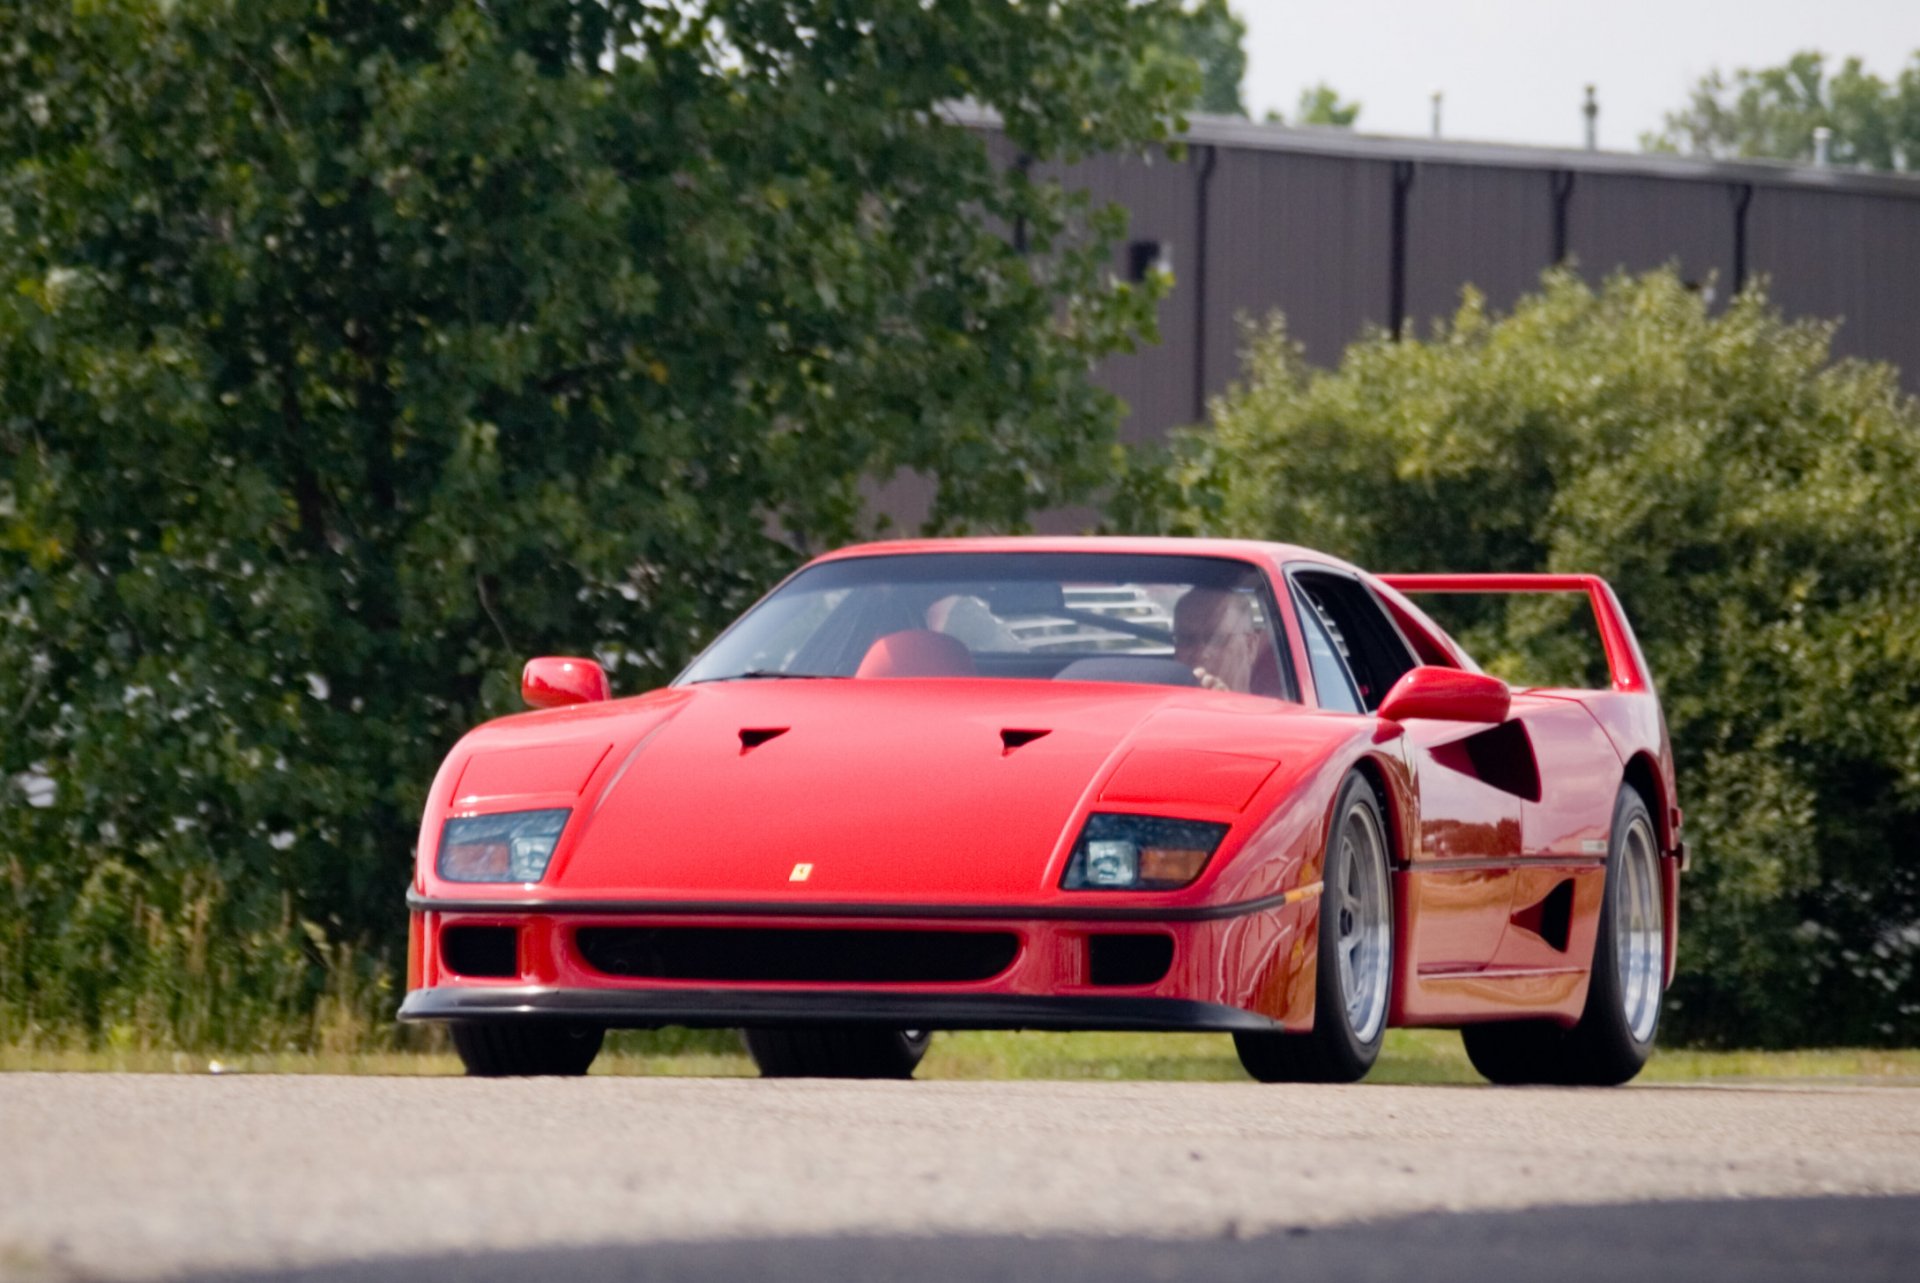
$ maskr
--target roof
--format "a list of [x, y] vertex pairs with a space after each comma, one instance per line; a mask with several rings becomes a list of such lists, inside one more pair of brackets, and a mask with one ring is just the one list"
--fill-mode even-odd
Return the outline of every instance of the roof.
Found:
[[1309, 559], [1336, 566], [1349, 566], [1344, 560], [1310, 548], [1285, 543], [1240, 539], [1161, 536], [1078, 536], [1028, 535], [908, 539], [872, 542], [845, 547], [823, 555], [818, 561], [866, 556], [943, 553], [1096, 553], [1123, 555], [1204, 556], [1271, 562]]
[[[1848, 192], [1920, 200], [1920, 176], [1767, 160], [1719, 160], [1656, 153], [1592, 150], [1360, 133], [1351, 129], [1322, 126], [1285, 126], [1237, 117], [1195, 113], [1188, 117], [1188, 129], [1174, 140], [1186, 144], [1388, 161], [1403, 161], [1653, 177]], [[998, 129], [999, 114], [968, 104], [950, 108], [949, 117], [959, 124]]]

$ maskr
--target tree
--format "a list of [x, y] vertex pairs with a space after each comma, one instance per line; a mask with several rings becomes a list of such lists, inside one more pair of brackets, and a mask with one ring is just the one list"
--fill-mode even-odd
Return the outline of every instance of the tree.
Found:
[[1152, 299], [1107, 271], [1116, 218], [989, 156], [944, 104], [966, 98], [999, 111], [1013, 145], [1042, 162], [1165, 139], [1179, 82], [1146, 49], [1169, 5], [1106, 0], [980, 6], [961, 2], [467, 0], [102, 0], [0, 9], [0, 863], [0, 1036], [144, 1037], [211, 1046], [355, 1036], [388, 1012], [413, 826], [435, 763], [467, 724], [514, 707], [513, 673], [529, 653], [598, 651], [628, 692], [667, 677], [712, 630], [804, 553], [863, 532], [862, 490], [907, 468], [935, 478], [934, 527], [1017, 526], [1029, 511], [1083, 494], [1106, 471], [1116, 405], [1088, 382], [1089, 367], [1147, 326]]
[[[1165, 472], [1143, 471], [1120, 518], [1126, 527], [1292, 539], [1388, 570], [1597, 571], [1617, 587], [1648, 653], [1672, 732], [1694, 869], [1685, 879], [1679, 971], [1667, 1028], [1683, 1037], [1749, 1045], [1842, 1042], [1913, 1043], [1920, 1027], [1920, 607], [1920, 408], [1888, 367], [1831, 359], [1831, 324], [1784, 321], [1753, 288], [1716, 313], [1670, 271], [1588, 287], [1570, 272], [1554, 272], [1506, 318], [1491, 317], [1474, 295], [1426, 340], [1371, 333], [1352, 345], [1335, 371], [1309, 369], [1278, 323], [1252, 335], [1243, 382], [1213, 404], [1209, 425], [1180, 439]], [[1477, 598], [1455, 621], [1481, 663], [1508, 678], [1593, 684], [1605, 671], [1570, 598]]]
[[1358, 101], [1343, 101], [1335, 90], [1324, 81], [1311, 88], [1302, 91], [1296, 110], [1295, 123], [1301, 125], [1315, 125], [1351, 128], [1356, 122], [1362, 106]]
[[1247, 114], [1241, 91], [1246, 68], [1245, 23], [1230, 7], [1227, 0], [1195, 0], [1173, 19], [1166, 43], [1178, 57], [1198, 66], [1199, 84], [1188, 104], [1195, 110], [1218, 114], [1243, 116]]
[[1823, 126], [1831, 130], [1830, 157], [1835, 164], [1908, 172], [1920, 170], [1920, 50], [1890, 83], [1866, 71], [1859, 58], [1849, 58], [1829, 76], [1823, 54], [1803, 50], [1778, 67], [1738, 70], [1729, 78], [1716, 71], [1700, 80], [1686, 108], [1668, 115], [1664, 129], [1642, 139], [1644, 148], [1719, 158], [1767, 158], [1806, 162], [1814, 158], [1814, 129]]

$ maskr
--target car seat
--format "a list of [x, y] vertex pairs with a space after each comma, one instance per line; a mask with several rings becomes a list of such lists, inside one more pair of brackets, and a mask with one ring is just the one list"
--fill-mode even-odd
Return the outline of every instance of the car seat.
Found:
[[890, 678], [968, 676], [975, 675], [976, 669], [971, 652], [962, 643], [951, 636], [925, 629], [910, 629], [884, 635], [872, 643], [854, 674], [856, 678]]

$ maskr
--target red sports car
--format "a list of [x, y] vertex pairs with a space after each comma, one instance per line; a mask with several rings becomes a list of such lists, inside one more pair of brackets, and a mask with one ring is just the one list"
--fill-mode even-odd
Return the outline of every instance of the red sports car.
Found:
[[[1389, 1026], [1459, 1026], [1476, 1067], [1494, 1081], [1620, 1083], [1637, 1073], [1651, 1049], [1674, 956], [1677, 878], [1685, 863], [1670, 747], [1645, 662], [1612, 590], [1593, 576], [1376, 576], [1304, 547], [1227, 540], [1005, 538], [874, 543], [826, 555], [796, 572], [730, 627], [668, 688], [616, 701], [592, 660], [536, 658], [522, 679], [531, 712], [482, 725], [454, 747], [433, 784], [417, 849], [405, 1020], [445, 1020], [471, 1074], [583, 1074], [608, 1027], [738, 1026], [765, 1075], [910, 1076], [938, 1028], [1230, 1031], [1246, 1069], [1259, 1080], [1352, 1081], [1368, 1073]], [[1589, 599], [1612, 677], [1607, 689], [1512, 689], [1477, 666], [1408, 596], [1426, 592], [1578, 592]]]

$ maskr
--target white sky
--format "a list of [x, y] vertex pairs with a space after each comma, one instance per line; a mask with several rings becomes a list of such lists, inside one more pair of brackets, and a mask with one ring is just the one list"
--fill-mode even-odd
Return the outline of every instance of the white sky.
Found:
[[1694, 81], [1711, 70], [1779, 64], [1799, 48], [1818, 48], [1834, 61], [1857, 54], [1883, 78], [1895, 73], [1920, 46], [1920, 0], [1527, 0], [1232, 0], [1248, 27], [1244, 100], [1255, 120], [1272, 107], [1291, 117], [1302, 88], [1322, 80], [1363, 105], [1357, 128], [1367, 133], [1430, 134], [1432, 93], [1442, 91], [1444, 137], [1578, 147], [1584, 142], [1583, 91], [1589, 82], [1598, 88], [1600, 147], [1633, 151], [1642, 132], [1659, 128], [1665, 112], [1683, 105]]

